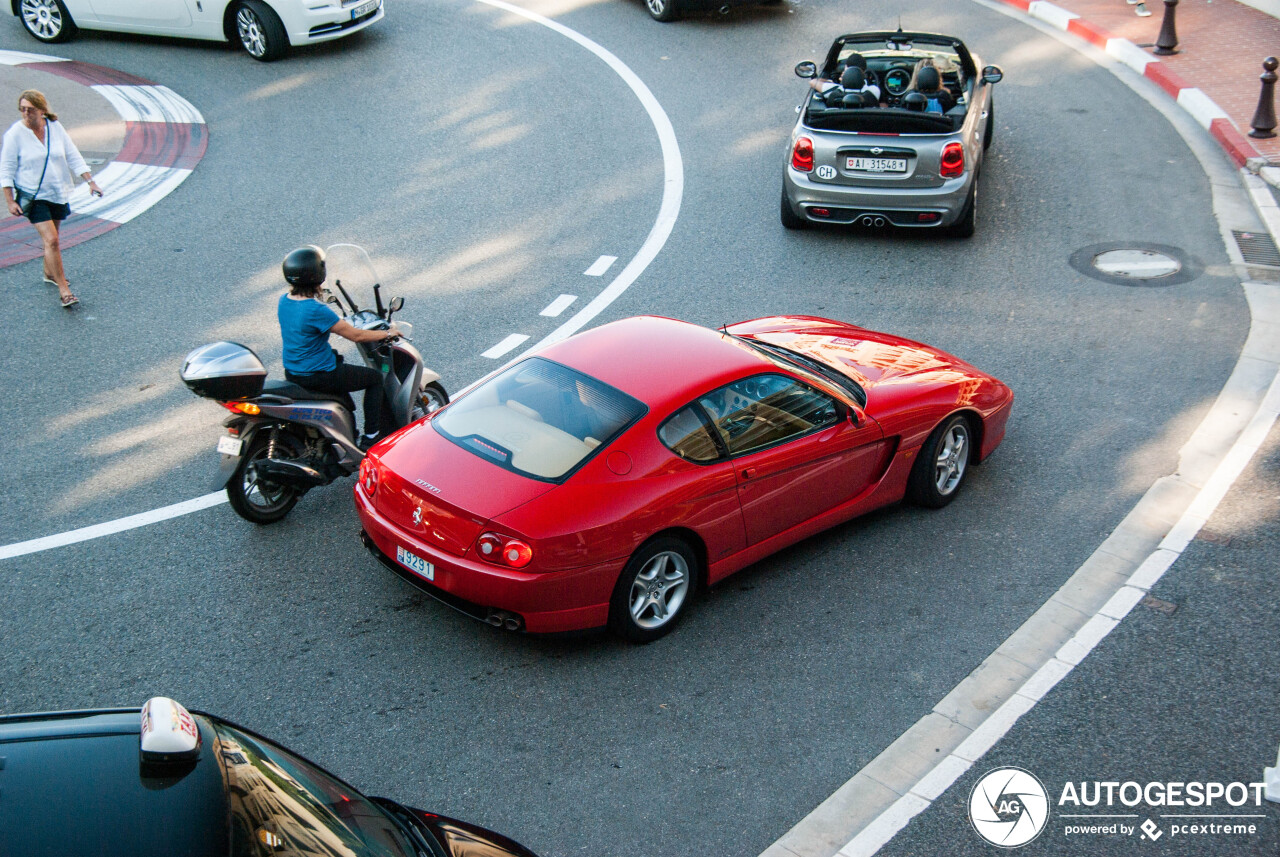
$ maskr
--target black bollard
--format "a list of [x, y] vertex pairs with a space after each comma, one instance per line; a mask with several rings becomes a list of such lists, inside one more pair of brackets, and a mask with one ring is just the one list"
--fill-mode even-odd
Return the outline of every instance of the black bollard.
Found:
[[1275, 130], [1277, 123], [1274, 100], [1274, 95], [1277, 76], [1276, 70], [1280, 62], [1277, 57], [1271, 56], [1263, 61], [1264, 72], [1260, 77], [1262, 84], [1259, 102], [1251, 123], [1250, 137], [1259, 138], [1276, 138]]
[[1175, 9], [1179, 0], [1164, 0], [1165, 9], [1161, 27], [1156, 43], [1156, 47], [1153, 53], [1157, 55], [1172, 55], [1177, 53], [1178, 38], [1176, 33], [1175, 18]]

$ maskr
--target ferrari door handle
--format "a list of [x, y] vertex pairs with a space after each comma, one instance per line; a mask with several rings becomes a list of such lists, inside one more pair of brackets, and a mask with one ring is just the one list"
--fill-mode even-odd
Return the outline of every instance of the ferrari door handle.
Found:
[[752, 467], [745, 467], [741, 472], [741, 474], [744, 479], [748, 479], [753, 478], [756, 474], [758, 468]]

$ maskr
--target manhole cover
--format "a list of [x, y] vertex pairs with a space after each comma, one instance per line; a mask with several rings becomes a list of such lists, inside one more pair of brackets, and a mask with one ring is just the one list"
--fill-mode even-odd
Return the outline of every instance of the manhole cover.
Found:
[[1181, 270], [1181, 261], [1164, 254], [1147, 250], [1135, 249], [1117, 249], [1100, 253], [1093, 258], [1093, 265], [1105, 274], [1140, 279], [1156, 279], [1174, 274]]
[[1143, 242], [1111, 242], [1083, 247], [1071, 254], [1068, 264], [1081, 274], [1111, 284], [1134, 287], [1167, 287], [1192, 281], [1202, 274], [1205, 267], [1199, 260], [1177, 247]]

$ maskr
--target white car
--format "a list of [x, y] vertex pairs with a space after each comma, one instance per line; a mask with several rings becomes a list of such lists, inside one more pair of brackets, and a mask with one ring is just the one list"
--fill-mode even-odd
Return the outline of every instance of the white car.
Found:
[[278, 59], [292, 46], [341, 38], [366, 27], [384, 17], [382, 0], [10, 0], [12, 10], [32, 36], [46, 44], [71, 39], [80, 28], [219, 41], [238, 41], [251, 56], [264, 62]]

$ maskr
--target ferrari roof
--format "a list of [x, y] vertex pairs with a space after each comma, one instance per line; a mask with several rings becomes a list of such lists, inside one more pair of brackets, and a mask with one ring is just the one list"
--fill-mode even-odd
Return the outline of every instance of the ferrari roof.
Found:
[[652, 406], [664, 402], [682, 402], [707, 387], [772, 367], [770, 362], [751, 348], [718, 331], [669, 318], [642, 316], [617, 321], [585, 331], [547, 348], [540, 355], [588, 374]]

